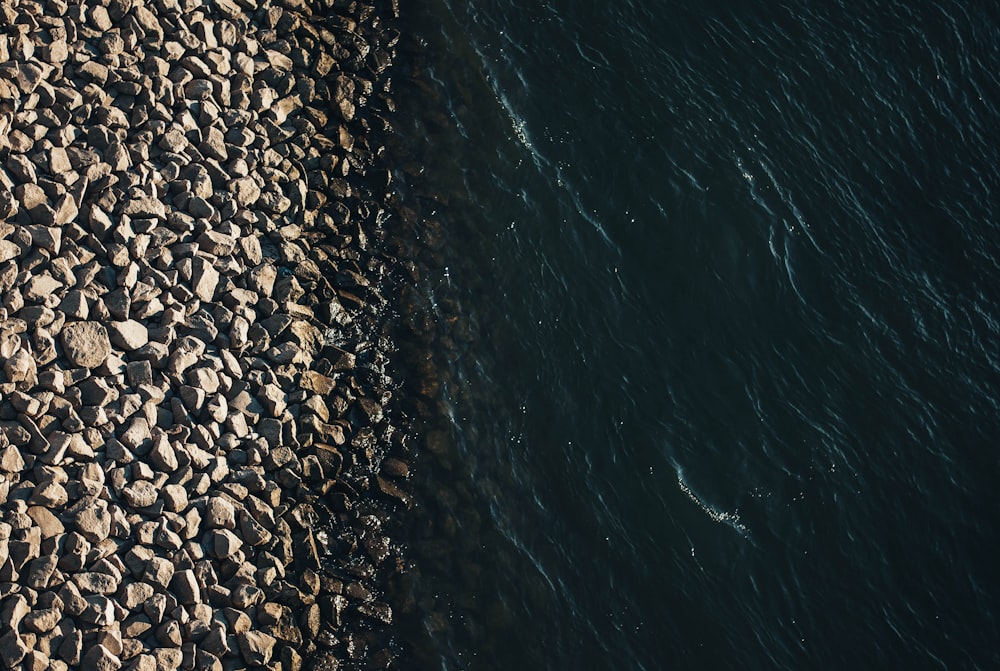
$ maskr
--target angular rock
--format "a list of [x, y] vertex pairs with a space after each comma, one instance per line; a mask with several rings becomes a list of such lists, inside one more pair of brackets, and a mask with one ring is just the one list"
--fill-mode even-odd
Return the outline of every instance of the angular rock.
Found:
[[270, 635], [256, 630], [251, 630], [240, 634], [237, 638], [238, 644], [244, 660], [248, 664], [252, 665], [263, 666], [270, 662], [276, 643], [276, 639]]
[[0, 660], [7, 669], [15, 669], [29, 652], [29, 649], [16, 630], [10, 629], [2, 636], [0, 636]]
[[127, 352], [131, 352], [145, 345], [149, 342], [149, 336], [147, 327], [135, 320], [127, 320], [123, 321], [113, 321], [109, 323], [108, 334], [111, 343]]
[[139, 481], [130, 484], [123, 488], [122, 493], [125, 500], [132, 506], [142, 508], [152, 506], [156, 501], [158, 497], [158, 493], [155, 487], [149, 481]]
[[84, 668], [95, 671], [118, 671], [122, 665], [121, 660], [103, 645], [97, 645], [90, 648], [84, 656], [82, 662]]
[[122, 207], [121, 214], [133, 217], [144, 217], [162, 219], [166, 218], [166, 210], [164, 204], [159, 199], [146, 196], [139, 196], [127, 200]]
[[212, 266], [211, 262], [201, 256], [193, 260], [192, 269], [192, 288], [195, 294], [203, 301], [211, 301], [214, 297], [220, 278], [218, 271]]
[[229, 500], [221, 496], [214, 496], [209, 498], [206, 504], [203, 516], [203, 520], [208, 529], [234, 529], [236, 524], [235, 519], [235, 508]]
[[160, 557], [153, 557], [148, 562], [142, 580], [164, 589], [170, 585], [175, 573], [173, 564], [167, 559]]
[[196, 576], [192, 570], [184, 570], [175, 573], [169, 587], [173, 593], [181, 604], [188, 605], [193, 605], [201, 602], [201, 591]]

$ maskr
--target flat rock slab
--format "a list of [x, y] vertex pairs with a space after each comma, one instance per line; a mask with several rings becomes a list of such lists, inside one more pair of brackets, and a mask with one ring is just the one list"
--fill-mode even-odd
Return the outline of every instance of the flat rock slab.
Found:
[[84, 321], [65, 325], [61, 333], [61, 339], [65, 355], [73, 365], [85, 368], [95, 368], [103, 364], [111, 352], [111, 344], [107, 329], [102, 325], [93, 321]]

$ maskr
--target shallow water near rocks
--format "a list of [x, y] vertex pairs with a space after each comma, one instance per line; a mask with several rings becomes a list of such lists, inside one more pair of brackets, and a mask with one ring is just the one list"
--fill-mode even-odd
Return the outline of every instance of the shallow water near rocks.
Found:
[[611, 669], [992, 668], [999, 664], [996, 567], [998, 388], [998, 230], [995, 126], [1000, 98], [1000, 12], [958, 2], [655, 3], [431, 1], [403, 13], [410, 71], [397, 75], [398, 131], [409, 152], [399, 173], [403, 197], [426, 223], [424, 241], [435, 250], [420, 282], [440, 381], [440, 421], [427, 429], [417, 476], [422, 491], [411, 549], [419, 569], [408, 636], [415, 667], [443, 669]]

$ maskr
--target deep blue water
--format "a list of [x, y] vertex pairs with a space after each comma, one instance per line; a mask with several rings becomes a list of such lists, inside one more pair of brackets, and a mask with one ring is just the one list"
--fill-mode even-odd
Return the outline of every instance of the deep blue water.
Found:
[[398, 80], [398, 130], [421, 174], [399, 175], [403, 191], [438, 248], [418, 287], [432, 308], [444, 423], [428, 433], [416, 474], [423, 491], [411, 550], [419, 571], [410, 648], [413, 667], [433, 669], [1000, 669], [998, 557], [1000, 397], [998, 113], [1000, 106], [1000, 8], [977, 2], [712, 2], [429, 0], [404, 8], [405, 50]]

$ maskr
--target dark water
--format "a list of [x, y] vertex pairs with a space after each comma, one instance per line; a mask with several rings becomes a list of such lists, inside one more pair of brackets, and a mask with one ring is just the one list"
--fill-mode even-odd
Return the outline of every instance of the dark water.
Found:
[[441, 669], [1000, 669], [998, 557], [1000, 397], [998, 110], [1000, 106], [1000, 8], [982, 2], [660, 2], [576, 0], [427, 0], [404, 8], [410, 72], [399, 76], [400, 131], [422, 173], [401, 180], [438, 253], [419, 286], [432, 307], [445, 426], [430, 431], [418, 475], [425, 490], [413, 546], [420, 568], [413, 665]]

